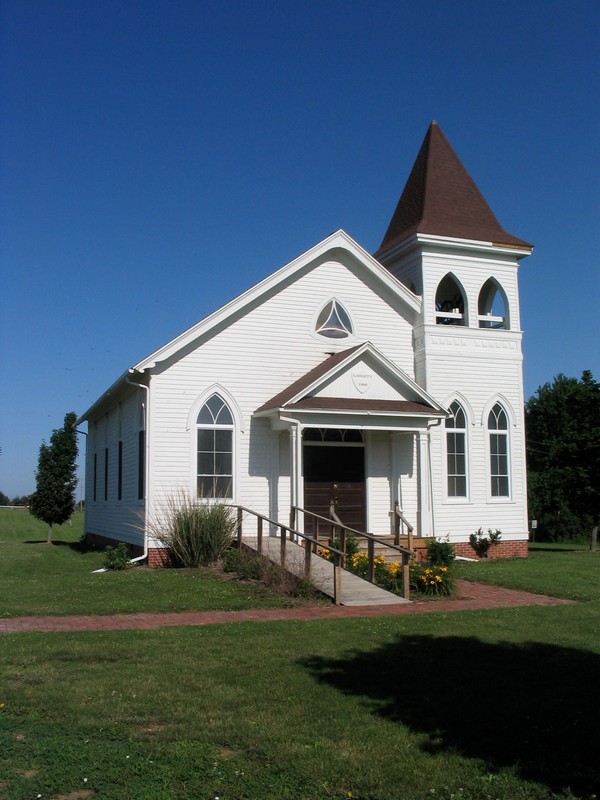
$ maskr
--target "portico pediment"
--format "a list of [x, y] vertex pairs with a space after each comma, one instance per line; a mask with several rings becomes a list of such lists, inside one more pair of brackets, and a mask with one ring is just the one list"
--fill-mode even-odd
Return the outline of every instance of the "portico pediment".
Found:
[[364, 416], [440, 418], [447, 414], [441, 405], [370, 343], [370, 341], [332, 356], [301, 377], [257, 410], [254, 416], [268, 416], [279, 419], [286, 414], [301, 414], [320, 413], [328, 416], [337, 415], [356, 417], [355, 424], [359, 424], [359, 418]]

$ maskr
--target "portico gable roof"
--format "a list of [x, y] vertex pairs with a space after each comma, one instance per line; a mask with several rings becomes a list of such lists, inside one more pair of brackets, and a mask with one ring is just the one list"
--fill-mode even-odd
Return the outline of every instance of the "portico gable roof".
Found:
[[[333, 355], [329, 357], [281, 391], [255, 411], [255, 416], [277, 416], [281, 413], [316, 411], [427, 417], [436, 418], [445, 417], [448, 413], [440, 404], [384, 355], [370, 341]], [[364, 396], [357, 392], [355, 396], [330, 396], [320, 393], [324, 387], [351, 370], [353, 365], [363, 362], [366, 357], [385, 376], [389, 383], [402, 391], [405, 399], [395, 399], [373, 396]]]

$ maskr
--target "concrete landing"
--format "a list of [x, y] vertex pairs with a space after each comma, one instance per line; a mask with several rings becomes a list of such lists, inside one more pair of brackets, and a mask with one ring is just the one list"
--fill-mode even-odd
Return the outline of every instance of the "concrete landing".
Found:
[[[341, 604], [348, 606], [389, 605], [406, 604], [410, 601], [374, 585], [369, 582], [346, 570], [342, 570], [341, 579]], [[325, 594], [333, 598], [334, 594], [333, 567], [332, 563], [314, 553], [311, 558], [311, 574], [310, 579], [314, 586]], [[303, 578], [304, 572], [304, 548], [289, 540], [286, 543], [286, 559], [285, 566], [288, 571]], [[280, 551], [281, 543], [279, 537], [266, 537], [262, 541], [262, 554], [276, 563], [280, 563]], [[243, 537], [243, 544], [257, 551], [257, 539], [252, 537]]]

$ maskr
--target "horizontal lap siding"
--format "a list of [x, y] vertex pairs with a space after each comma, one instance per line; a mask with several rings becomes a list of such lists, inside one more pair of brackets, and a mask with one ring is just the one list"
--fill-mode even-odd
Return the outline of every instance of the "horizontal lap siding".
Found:
[[[156, 491], [167, 493], [181, 486], [194, 487], [195, 422], [187, 429], [188, 417], [195, 402], [211, 386], [218, 384], [235, 400], [242, 418], [241, 429], [236, 431], [237, 447], [236, 500], [265, 514], [269, 512], [269, 484], [272, 468], [272, 443], [274, 434], [265, 420], [252, 419], [253, 412], [269, 399], [325, 359], [328, 352], [342, 350], [369, 339], [409, 374], [413, 375], [412, 325], [379, 296], [366, 288], [363, 282], [345, 265], [330, 262], [320, 265], [259, 305], [249, 309], [246, 314], [152, 379], [152, 432], [154, 468], [153, 483]], [[351, 340], [340, 341], [313, 336], [313, 327], [319, 311], [334, 296], [348, 309], [357, 335]], [[287, 519], [289, 500], [284, 505], [285, 481], [280, 481], [279, 508]], [[289, 470], [287, 464], [281, 463], [281, 469]]]
[[[86, 495], [85, 528], [86, 533], [112, 538], [135, 545], [142, 545], [144, 536], [140, 529], [142, 522], [140, 515], [144, 507], [143, 501], [138, 500], [138, 441], [141, 395], [137, 391], [118, 405], [114, 404], [105, 414], [88, 423], [86, 470]], [[123, 444], [122, 484], [122, 499], [118, 501], [118, 444], [120, 439]], [[108, 499], [104, 500], [105, 448], [108, 448]], [[97, 480], [96, 501], [93, 500], [94, 454], [97, 454]]]
[[[465, 408], [468, 418], [467, 436], [469, 457], [469, 501], [448, 499], [446, 495], [444, 427], [432, 430], [432, 469], [434, 477], [435, 526], [437, 535], [465, 536], [479, 528], [499, 528], [506, 534], [521, 534], [527, 529], [526, 510], [526, 483], [522, 444], [524, 433], [520, 343], [519, 338], [503, 331], [491, 332], [486, 341], [486, 331], [468, 331], [463, 337], [428, 328], [427, 338], [429, 342], [427, 364], [429, 390], [447, 406], [456, 396]], [[505, 406], [509, 419], [511, 495], [510, 500], [492, 499], [489, 495], [490, 480], [487, 417], [491, 406], [496, 399]]]

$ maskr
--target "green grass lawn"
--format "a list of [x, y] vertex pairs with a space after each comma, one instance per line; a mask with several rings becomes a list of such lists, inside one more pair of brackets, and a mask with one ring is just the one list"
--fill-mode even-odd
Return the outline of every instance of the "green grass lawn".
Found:
[[[600, 699], [600, 557], [587, 554], [536, 551], [531, 559], [460, 565], [466, 577], [511, 583], [542, 592], [551, 580], [554, 594], [580, 596], [584, 602], [561, 607], [531, 607], [308, 622], [243, 623], [163, 630], [3, 635], [0, 640], [0, 796], [2, 800], [105, 798], [109, 800], [216, 800], [326, 800], [424, 800], [431, 797], [447, 800], [543, 800], [600, 797], [600, 784], [596, 718]], [[23, 557], [22, 580], [34, 584], [36, 575], [46, 575], [37, 558], [57, 556], [53, 568], [68, 584], [71, 569], [78, 587], [98, 554], [79, 553], [66, 546], [18, 545], [14, 534], [12, 557], [22, 549], [36, 554]], [[123, 598], [139, 592], [131, 572], [121, 576]], [[153, 591], [177, 594], [162, 572]], [[0, 583], [2, 602], [10, 569], [2, 560]], [[83, 594], [79, 605], [85, 612], [94, 601]], [[198, 571], [195, 586], [207, 577]], [[106, 594], [111, 603], [117, 590]]]
[[99, 614], [219, 609], [230, 610], [288, 605], [292, 601], [260, 585], [227, 581], [209, 569], [191, 569], [163, 570], [140, 567], [118, 572], [93, 573], [103, 566], [104, 556], [101, 550], [82, 549], [79, 545], [83, 526], [83, 514], [76, 513], [71, 527], [67, 524], [54, 528], [52, 545], [46, 544], [47, 527], [29, 515], [28, 511], [0, 509], [0, 617], [34, 615]]
[[583, 601], [592, 600], [600, 600], [600, 551], [592, 552], [583, 545], [566, 544], [560, 545], [533, 544], [530, 548], [528, 559], [485, 559], [476, 563], [456, 562], [455, 566], [456, 576], [478, 581], [494, 583], [512, 588], [521, 589], [549, 595]]

